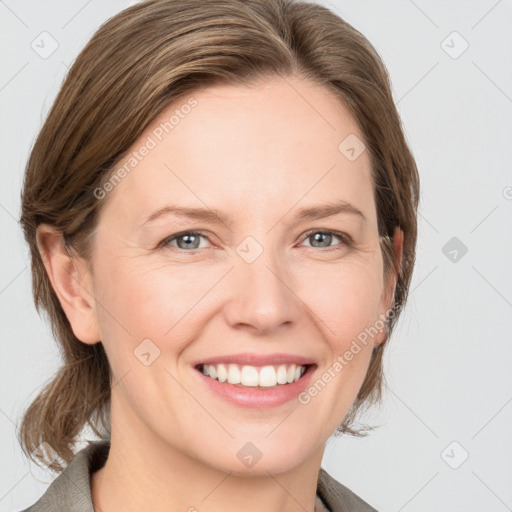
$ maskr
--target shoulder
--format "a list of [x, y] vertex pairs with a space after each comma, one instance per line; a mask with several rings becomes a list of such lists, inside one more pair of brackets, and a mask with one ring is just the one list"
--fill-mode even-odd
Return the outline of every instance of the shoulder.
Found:
[[320, 468], [317, 489], [317, 493], [322, 500], [331, 512], [379, 512], [349, 489], [329, 475], [323, 468]]
[[107, 458], [110, 445], [108, 440], [90, 442], [85, 448], [77, 452], [70, 464], [55, 478], [45, 492], [36, 503], [20, 512], [59, 512], [65, 509], [69, 512], [94, 512], [91, 494], [90, 481], [91, 473], [103, 466]]

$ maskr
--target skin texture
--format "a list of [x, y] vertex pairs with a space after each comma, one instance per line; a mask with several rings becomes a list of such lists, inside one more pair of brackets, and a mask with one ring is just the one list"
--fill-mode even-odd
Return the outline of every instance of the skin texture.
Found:
[[[312, 382], [321, 375], [366, 327], [372, 326], [391, 306], [395, 280], [385, 289], [368, 152], [351, 162], [337, 148], [350, 133], [364, 139], [358, 127], [340, 100], [327, 90], [297, 77], [267, 79], [252, 87], [216, 86], [192, 94], [198, 103], [105, 198], [94, 242], [92, 268], [80, 259], [71, 260], [51, 226], [41, 225], [37, 240], [50, 278], [75, 334], [83, 343], [103, 342], [114, 376], [112, 392], [112, 439], [109, 460], [92, 478], [93, 502], [104, 512], [119, 510], [185, 511], [193, 507], [201, 512], [313, 510], [318, 474], [326, 442], [345, 416], [363, 382], [374, 345], [384, 341], [384, 330], [376, 336], [306, 406], [293, 399], [281, 406], [255, 410], [237, 407], [212, 393], [200, 379], [192, 364], [205, 357], [246, 352], [264, 354], [283, 352], [312, 358], [318, 366]], [[230, 216], [233, 224], [212, 223], [168, 215], [138, 228], [154, 212], [168, 204], [220, 210]], [[355, 215], [343, 214], [316, 220], [293, 220], [298, 209], [343, 200], [364, 212], [365, 222]], [[235, 250], [250, 235], [264, 250], [256, 260], [248, 264]], [[150, 339], [161, 354], [147, 367], [133, 353], [143, 339]], [[255, 444], [263, 456], [251, 469], [244, 466], [235, 454], [249, 441]], [[151, 132], [186, 102], [186, 98], [171, 105], [148, 128], [131, 149], [140, 148]], [[303, 236], [311, 229], [340, 231], [354, 238], [353, 248], [335, 236], [315, 242], [314, 236]], [[204, 234], [194, 253], [181, 238], [170, 242], [168, 236], [194, 229]], [[397, 261], [401, 260], [403, 234], [395, 230], [394, 245]], [[170, 245], [157, 247], [166, 237]]]

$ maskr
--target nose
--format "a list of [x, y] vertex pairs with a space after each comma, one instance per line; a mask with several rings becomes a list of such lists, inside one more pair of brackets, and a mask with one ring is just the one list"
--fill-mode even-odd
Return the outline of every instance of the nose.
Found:
[[297, 323], [304, 308], [304, 304], [294, 290], [294, 281], [291, 273], [284, 262], [278, 262], [270, 250], [265, 250], [255, 261], [248, 263], [241, 258], [236, 262], [235, 267], [228, 275], [229, 299], [225, 305], [224, 312], [225, 318], [229, 325], [236, 329], [246, 329], [260, 335], [265, 335], [277, 330]]

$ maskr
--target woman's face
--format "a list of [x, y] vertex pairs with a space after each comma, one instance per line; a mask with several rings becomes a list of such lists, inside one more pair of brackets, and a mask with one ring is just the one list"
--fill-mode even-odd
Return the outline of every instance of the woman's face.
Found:
[[[112, 386], [112, 436], [136, 441], [141, 450], [151, 446], [200, 461], [214, 468], [242, 473], [282, 472], [311, 460], [320, 461], [326, 440], [343, 420], [363, 383], [374, 345], [383, 341], [382, 317], [391, 305], [383, 281], [383, 261], [379, 243], [369, 156], [363, 147], [361, 131], [340, 101], [323, 88], [295, 78], [268, 80], [255, 87], [218, 86], [202, 90], [169, 106], [142, 135], [116, 169], [127, 164], [119, 182], [106, 194], [94, 243], [92, 281], [98, 337], [104, 345], [114, 376]], [[272, 385], [276, 381], [297, 377], [302, 371], [290, 369], [292, 363], [307, 367], [298, 382]], [[376, 325], [382, 329], [376, 336], [360, 336]], [[321, 215], [323, 208], [340, 206], [333, 215]], [[187, 215], [171, 211], [175, 208], [204, 212]], [[201, 371], [203, 363], [211, 363], [208, 377]]]

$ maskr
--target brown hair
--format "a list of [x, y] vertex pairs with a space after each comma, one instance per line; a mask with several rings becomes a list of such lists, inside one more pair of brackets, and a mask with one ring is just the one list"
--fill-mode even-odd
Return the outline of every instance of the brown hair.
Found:
[[[292, 0], [146, 0], [117, 14], [102, 25], [75, 60], [35, 142], [27, 164], [22, 195], [21, 223], [31, 252], [33, 294], [37, 311], [46, 310], [64, 359], [63, 365], [25, 412], [18, 435], [25, 454], [59, 472], [65, 467], [38, 448], [45, 442], [67, 464], [74, 456], [73, 448], [84, 427], [90, 426], [98, 437], [110, 432], [110, 368], [102, 343], [86, 344], [77, 339], [52, 287], [36, 243], [37, 225], [48, 222], [62, 234], [65, 245], [88, 261], [101, 203], [93, 192], [110, 176], [116, 163], [146, 128], [169, 104], [199, 88], [221, 83], [251, 84], [264, 77], [295, 75], [324, 86], [338, 95], [359, 124], [371, 159], [379, 235], [392, 237], [397, 225], [405, 232], [402, 267], [397, 269], [389, 237], [382, 245], [385, 277], [397, 276], [393, 303], [398, 313], [389, 318], [388, 337], [406, 300], [415, 259], [419, 179], [415, 162], [407, 144], [393, 99], [388, 74], [377, 52], [362, 34], [324, 6]], [[367, 435], [350, 427], [362, 406], [381, 401], [383, 344], [373, 352], [367, 375], [349, 413], [336, 432], [359, 436]]]

